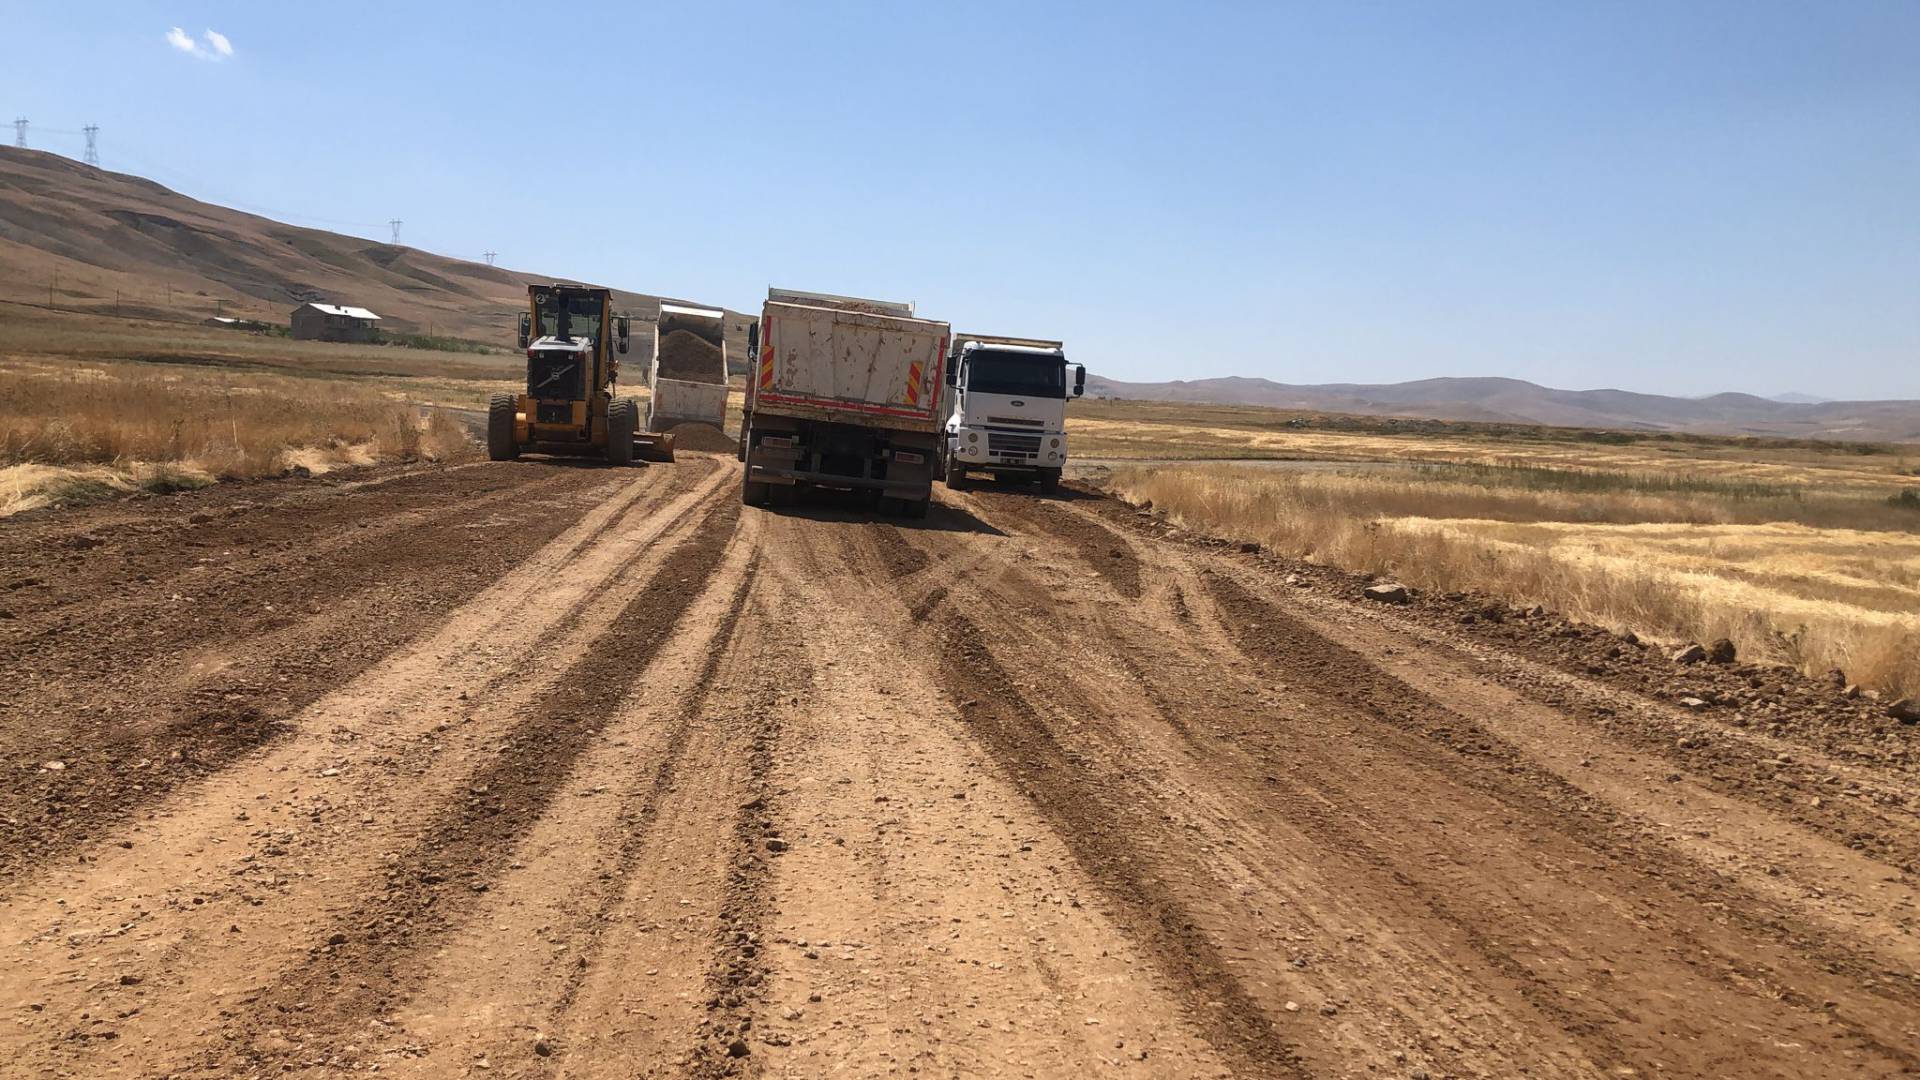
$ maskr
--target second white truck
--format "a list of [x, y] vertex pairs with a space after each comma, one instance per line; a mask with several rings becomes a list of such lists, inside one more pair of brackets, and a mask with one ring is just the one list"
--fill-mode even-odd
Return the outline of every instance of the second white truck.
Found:
[[1014, 479], [1037, 483], [1042, 492], [1054, 493], [1067, 460], [1067, 437], [1064, 425], [1067, 399], [1084, 394], [1085, 366], [1073, 365], [1071, 384], [1063, 342], [976, 334], [956, 335], [948, 361], [949, 413], [944, 427], [943, 470], [945, 483], [954, 490], [965, 489], [973, 472], [988, 472], [996, 479]]

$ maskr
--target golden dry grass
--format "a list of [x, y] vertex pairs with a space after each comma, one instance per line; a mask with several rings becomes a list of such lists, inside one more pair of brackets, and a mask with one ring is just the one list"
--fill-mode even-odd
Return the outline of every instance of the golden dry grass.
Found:
[[0, 356], [12, 359], [70, 358], [164, 362], [259, 371], [374, 377], [458, 379], [510, 379], [524, 364], [507, 339], [497, 354], [446, 352], [386, 345], [360, 345], [296, 340], [201, 325], [0, 305]]
[[1669, 641], [1731, 637], [1747, 656], [1791, 664], [1811, 673], [1837, 666], [1864, 684], [1902, 693], [1920, 692], [1920, 514], [1878, 493], [1852, 495], [1797, 487], [1759, 488], [1706, 478], [1570, 472], [1558, 490], [1543, 470], [1401, 468], [1348, 472], [1215, 465], [1114, 469], [1109, 485], [1125, 499], [1160, 510], [1198, 532], [1259, 542], [1281, 552], [1348, 569], [1389, 574], [1418, 588], [1476, 591], [1555, 608], [1577, 618]]
[[275, 475], [297, 467], [316, 472], [339, 466], [385, 460], [439, 459], [460, 453], [469, 443], [460, 425], [439, 415], [423, 419], [418, 408], [378, 387], [345, 381], [179, 365], [75, 360], [27, 360], [12, 356], [0, 368], [0, 516], [61, 501], [107, 495], [117, 491], [196, 486], [221, 479]]
[[1920, 445], [1814, 444], [1783, 440], [1613, 432], [1305, 414], [1263, 407], [1083, 399], [1070, 403], [1068, 425], [1075, 459], [1176, 460], [1243, 459], [1422, 462], [1440, 464], [1522, 465], [1634, 472], [1681, 468], [1693, 475], [1770, 483], [1808, 483], [1889, 489], [1911, 482], [1920, 466]]

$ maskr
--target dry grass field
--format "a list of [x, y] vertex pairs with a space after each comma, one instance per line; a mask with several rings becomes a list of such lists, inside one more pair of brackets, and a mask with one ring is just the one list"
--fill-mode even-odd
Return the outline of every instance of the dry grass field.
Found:
[[1292, 555], [1357, 571], [1388, 574], [1418, 588], [1476, 591], [1555, 608], [1574, 617], [1669, 641], [1731, 637], [1747, 656], [1787, 663], [1815, 674], [1837, 666], [1862, 684], [1904, 694], [1920, 690], [1920, 482], [1891, 496], [1885, 483], [1834, 485], [1820, 480], [1814, 463], [1800, 482], [1726, 479], [1706, 460], [1695, 471], [1629, 472], [1579, 468], [1459, 466], [1361, 466], [1336, 471], [1237, 466], [1115, 467], [1108, 483], [1119, 495], [1202, 532], [1257, 542]]
[[203, 486], [220, 480], [275, 475], [299, 468], [315, 474], [341, 466], [400, 460], [440, 459], [465, 452], [468, 441], [460, 425], [439, 413], [427, 415], [389, 388], [351, 380], [188, 365], [66, 358], [29, 360], [10, 355], [0, 370], [0, 517], [54, 503], [82, 501], [138, 490], [160, 491]]
[[1261, 407], [1086, 399], [1069, 404], [1074, 456], [1080, 461], [1249, 459], [1363, 462], [1393, 461], [1489, 465], [1526, 465], [1625, 472], [1665, 472], [1678, 469], [1692, 476], [1796, 484], [1813, 482], [1896, 490], [1920, 474], [1920, 444], [1844, 443], [1504, 425], [1300, 413]]

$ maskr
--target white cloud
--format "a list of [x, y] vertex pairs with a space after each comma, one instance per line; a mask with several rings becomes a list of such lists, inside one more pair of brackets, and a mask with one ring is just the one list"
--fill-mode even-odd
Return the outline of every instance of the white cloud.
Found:
[[235, 51], [228, 37], [211, 29], [206, 30], [202, 41], [198, 41], [178, 26], [170, 28], [164, 38], [172, 48], [197, 59], [217, 62], [233, 56]]

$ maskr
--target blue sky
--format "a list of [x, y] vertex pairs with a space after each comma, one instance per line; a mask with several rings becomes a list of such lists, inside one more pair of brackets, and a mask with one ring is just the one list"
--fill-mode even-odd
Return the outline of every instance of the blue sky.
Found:
[[1661, 2], [1072, 4], [487, 4], [44, 3], [10, 11], [0, 111], [34, 121], [32, 144], [79, 156], [81, 125], [98, 122], [103, 165], [148, 176], [200, 198], [384, 240], [387, 218], [404, 219], [403, 242], [459, 257], [496, 249], [502, 265], [756, 309], [766, 284], [905, 299], [966, 329], [1061, 337], [1095, 371], [1130, 380], [1241, 374], [1292, 382], [1383, 382], [1442, 375], [1507, 375], [1572, 388], [1920, 397], [1920, 2]]

